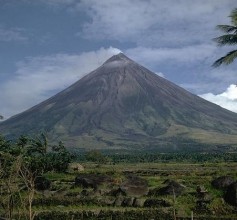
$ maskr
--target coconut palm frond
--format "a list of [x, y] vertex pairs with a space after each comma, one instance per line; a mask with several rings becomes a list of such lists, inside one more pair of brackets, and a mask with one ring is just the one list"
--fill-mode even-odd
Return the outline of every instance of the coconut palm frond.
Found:
[[237, 44], [237, 35], [235, 34], [226, 34], [228, 35], [223, 35], [219, 37], [212, 39], [217, 42], [219, 46], [228, 45], [232, 45]]
[[35, 153], [39, 153], [43, 155], [47, 153], [48, 147], [48, 140], [46, 135], [42, 133], [42, 134], [34, 139], [31, 139], [31, 148], [30, 146], [29, 151]]
[[233, 23], [236, 27], [237, 25], [237, 8], [235, 8], [231, 13], [229, 17], [231, 18], [232, 25]]
[[217, 67], [223, 64], [227, 65], [233, 62], [235, 58], [236, 60], [237, 56], [237, 50], [234, 50], [228, 53], [224, 56], [214, 62], [212, 66], [215, 67]]
[[[237, 8], [235, 8], [230, 14], [231, 21], [231, 25], [218, 25], [217, 28], [226, 33], [226, 34], [213, 39], [213, 40], [217, 42], [218, 46], [231, 45], [237, 45]], [[233, 62], [237, 57], [237, 50], [232, 50], [234, 51], [231, 51], [224, 56], [215, 61], [212, 66], [215, 67], [217, 67], [223, 64], [227, 65]]]
[[217, 25], [216, 28], [226, 33], [232, 33], [230, 32], [237, 33], [237, 26], [225, 25]]

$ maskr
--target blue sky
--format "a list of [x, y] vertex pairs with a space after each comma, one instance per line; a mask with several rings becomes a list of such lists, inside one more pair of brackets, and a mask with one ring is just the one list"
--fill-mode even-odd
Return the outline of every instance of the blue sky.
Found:
[[231, 65], [218, 68], [211, 68], [212, 63], [218, 58], [233, 48], [229, 47], [218, 47], [211, 39], [223, 34], [214, 27], [219, 24], [230, 24], [229, 14], [237, 5], [235, 0], [101, 0], [0, 0], [0, 76], [1, 100], [0, 113], [6, 118], [25, 110], [57, 93], [99, 66], [111, 56], [121, 51], [132, 59], [158, 74], [190, 91], [222, 106], [237, 112], [237, 90], [235, 85], [237, 78], [237, 66], [236, 62]]

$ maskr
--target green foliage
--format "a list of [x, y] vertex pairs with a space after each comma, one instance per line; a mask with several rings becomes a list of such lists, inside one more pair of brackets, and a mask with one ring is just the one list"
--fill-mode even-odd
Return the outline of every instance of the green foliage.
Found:
[[[111, 159], [113, 163], [144, 163], [159, 162], [168, 163], [172, 162], [189, 163], [195, 163], [214, 162], [237, 162], [237, 153], [221, 153], [223, 152], [217, 153], [155, 153], [157, 152], [151, 153], [140, 152], [134, 153], [136, 152], [130, 153], [132, 152], [125, 154], [114, 154], [108, 153], [107, 156]], [[86, 159], [81, 155], [77, 159], [82, 161]]]
[[[34, 201], [35, 191], [37, 184], [36, 180], [39, 179], [39, 175], [49, 171], [60, 172], [64, 172], [66, 171], [71, 160], [71, 156], [61, 141], [57, 146], [52, 147], [52, 151], [48, 151], [48, 147], [47, 137], [43, 134], [35, 138], [25, 136], [21, 136], [15, 142], [7, 140], [4, 137], [0, 136], [0, 185], [1, 189], [0, 194], [0, 218], [5, 217], [8, 219], [13, 219], [14, 212], [22, 210], [25, 219], [33, 220], [35, 212], [32, 209], [32, 202]], [[1, 188], [4, 187], [4, 190]]]
[[[72, 155], [68, 152], [62, 142], [58, 142], [60, 143], [58, 145], [53, 147], [51, 152], [48, 155], [48, 161], [49, 165], [51, 162], [51, 165], [54, 171], [59, 172], [64, 172], [67, 170], [68, 166], [72, 159]], [[48, 171], [50, 171], [49, 169]]]
[[0, 135], [0, 152], [8, 152], [11, 145], [11, 142], [10, 141], [5, 139], [4, 137]]
[[67, 212], [58, 211], [54, 211], [48, 212], [46, 211], [41, 213], [37, 215], [35, 219], [38, 220], [50, 219], [53, 220], [66, 220], [77, 219], [104, 220], [122, 220], [120, 219], [127, 220], [148, 219], [155, 219], [159, 220], [168, 219], [172, 219], [171, 215], [164, 212], [160, 209], [152, 209], [148, 210], [123, 210], [125, 211], [102, 210], [96, 211], [98, 212], [84, 210]]
[[[32, 200], [32, 204], [33, 210], [36, 214], [35, 219], [122, 219], [171, 219], [172, 211], [171, 207], [163, 207], [158, 209], [158, 206], [152, 208], [129, 206], [115, 206], [107, 202], [116, 198], [107, 194], [112, 189], [117, 189], [121, 183], [125, 180], [129, 174], [136, 175], [142, 177], [148, 181], [150, 190], [156, 188], [158, 189], [166, 184], [166, 180], [174, 180], [186, 186], [184, 194], [177, 196], [173, 206], [177, 212], [178, 219], [189, 219], [191, 211], [194, 211], [194, 216], [198, 218], [204, 213], [199, 213], [196, 207], [197, 198], [196, 193], [197, 185], [204, 185], [211, 197], [211, 201], [207, 206], [208, 213], [206, 219], [211, 219], [216, 214], [228, 217], [235, 214], [235, 209], [227, 205], [222, 198], [224, 191], [214, 189], [210, 183], [213, 178], [225, 174], [237, 178], [236, 171], [237, 154], [233, 153], [217, 153], [213, 154], [207, 153], [179, 153], [174, 154], [168, 153], [164, 154], [152, 152], [148, 154], [143, 152], [126, 154], [112, 154], [96, 151], [91, 151], [84, 155], [84, 161], [89, 160], [98, 163], [105, 163], [102, 169], [100, 166], [95, 169], [95, 163], [85, 163], [85, 174], [89, 173], [95, 175], [104, 174], [108, 175], [112, 178], [98, 187], [96, 192], [91, 189], [83, 189], [72, 185], [78, 173], [60, 173], [66, 171], [68, 163], [71, 161], [71, 156], [61, 141], [56, 146], [48, 146], [42, 137], [45, 151], [37, 151], [38, 144], [34, 145], [31, 137], [22, 136], [14, 142], [6, 140], [3, 136], [0, 139], [0, 156], [1, 174], [0, 215], [9, 219], [12, 219], [2, 211], [8, 209], [8, 205], [12, 202], [11, 211], [12, 218], [17, 219], [23, 218], [26, 211], [22, 205], [22, 201], [27, 201], [29, 192], [18, 174], [18, 165], [22, 165], [29, 171], [38, 174], [43, 173], [43, 176], [51, 180], [51, 186], [50, 190], [37, 192]], [[161, 199], [171, 203], [174, 200], [172, 195], [164, 196], [152, 196], [152, 199]], [[140, 198], [142, 201], [151, 198], [149, 194]], [[114, 163], [106, 163], [109, 157]], [[7, 189], [5, 182], [9, 184]], [[82, 189], [86, 194], [82, 195]]]
[[186, 204], [185, 210], [186, 208], [186, 214], [188, 214], [193, 210], [194, 210], [196, 204], [194, 203], [196, 203], [196, 199], [195, 196], [194, 196], [190, 194], [186, 194], [182, 196], [177, 198], [176, 205], [177, 207], [175, 208], [180, 209], [182, 208], [179, 208], [183, 206], [183, 204]]
[[99, 164], [106, 164], [104, 163], [108, 162], [108, 158], [103, 155], [100, 151], [96, 150], [93, 150], [89, 151], [86, 155], [86, 159], [89, 161], [95, 162]]
[[31, 171], [37, 174], [41, 174], [49, 171], [64, 172], [67, 170], [68, 166], [72, 159], [72, 155], [68, 152], [62, 142], [57, 145], [53, 146], [50, 152], [49, 149], [47, 138], [45, 134], [41, 134], [40, 136], [33, 138], [25, 136], [21, 136], [14, 142], [5, 139], [4, 137], [0, 136], [0, 161], [2, 166], [4, 164], [6, 168], [7, 162], [10, 167], [12, 159], [14, 161], [14, 157], [21, 156], [24, 163]]
[[47, 138], [45, 134], [41, 134], [40, 136], [36, 136], [35, 138], [31, 138], [30, 141], [30, 145], [28, 147], [28, 154], [32, 155], [35, 154], [46, 155], [48, 150], [48, 142]]
[[[235, 9], [231, 12], [230, 16], [232, 25], [218, 25], [217, 28], [223, 32], [225, 33], [225, 34], [214, 39], [214, 41], [216, 41], [219, 46], [230, 45], [237, 45], [237, 9]], [[225, 64], [227, 65], [233, 62], [237, 57], [237, 50], [232, 50], [234, 51], [231, 51], [224, 56], [214, 62], [213, 66], [216, 67], [221, 66], [219, 65]]]

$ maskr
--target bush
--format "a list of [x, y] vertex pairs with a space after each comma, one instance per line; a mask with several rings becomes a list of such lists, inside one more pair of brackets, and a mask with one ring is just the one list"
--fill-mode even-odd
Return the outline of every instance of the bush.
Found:
[[164, 213], [163, 211], [159, 209], [147, 210], [141, 210], [139, 209], [135, 211], [133, 210], [129, 211], [127, 210], [123, 211], [101, 210], [99, 213], [91, 211], [79, 211], [71, 212], [73, 211], [67, 212], [56, 211], [46, 212], [42, 212], [38, 214], [35, 218], [35, 220], [44, 220], [48, 219], [53, 220], [63, 220], [80, 219], [87, 220], [85, 219], [92, 220], [107, 220], [105, 219], [122, 220], [120, 219], [127, 220], [148, 219], [153, 219], [160, 220], [167, 219], [172, 219], [172, 217], [168, 214]]

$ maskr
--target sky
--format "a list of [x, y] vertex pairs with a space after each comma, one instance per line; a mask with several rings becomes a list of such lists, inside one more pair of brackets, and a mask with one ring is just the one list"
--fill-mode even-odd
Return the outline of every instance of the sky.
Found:
[[233, 49], [234, 46], [218, 47], [212, 39], [223, 34], [215, 26], [219, 24], [230, 24], [230, 12], [237, 7], [236, 0], [104, 0], [0, 0], [0, 97], [1, 101], [0, 112], [6, 119], [25, 110], [54, 95], [67, 87], [91, 71], [95, 69], [113, 55], [122, 52], [135, 61], [161, 76], [193, 93], [232, 111], [237, 112], [237, 89], [235, 85], [237, 81], [237, 61], [230, 65], [217, 68], [211, 66], [214, 61]]

